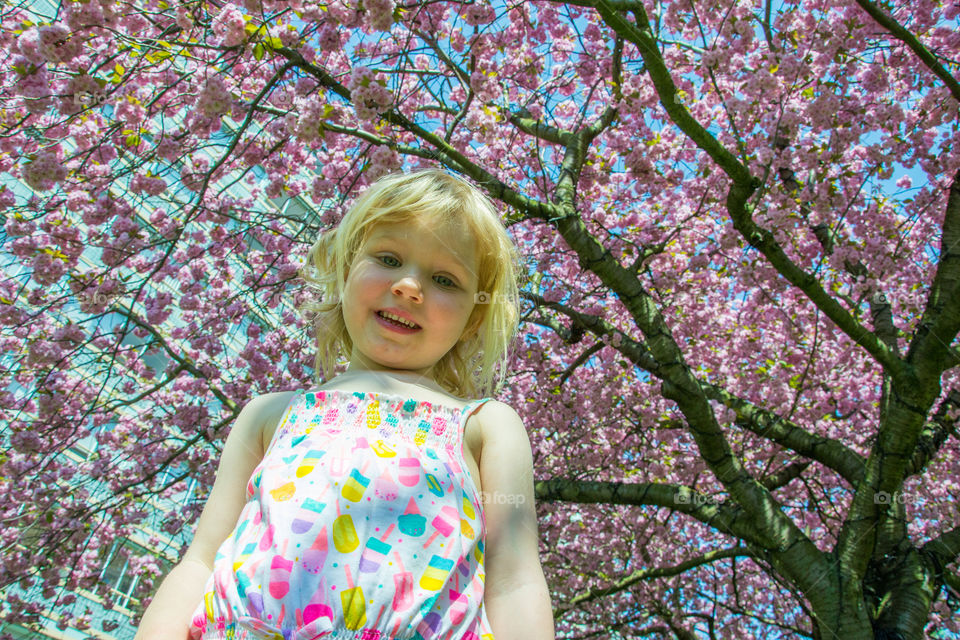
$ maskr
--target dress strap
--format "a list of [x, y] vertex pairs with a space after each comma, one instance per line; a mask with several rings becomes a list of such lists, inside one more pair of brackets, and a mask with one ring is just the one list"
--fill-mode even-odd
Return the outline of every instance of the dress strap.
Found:
[[491, 397], [486, 397], [480, 399], [474, 400], [467, 403], [461, 410], [460, 419], [458, 427], [458, 438], [462, 444], [463, 441], [466, 423], [470, 416], [474, 413], [484, 404], [488, 401], [495, 399]]
[[294, 392], [284, 412], [282, 417], [275, 428], [270, 442], [265, 450], [264, 456], [271, 450], [275, 443], [281, 436], [283, 431], [285, 431], [288, 424], [292, 421], [296, 422], [297, 414], [295, 410], [297, 405], [305, 396], [305, 390], [299, 390]]

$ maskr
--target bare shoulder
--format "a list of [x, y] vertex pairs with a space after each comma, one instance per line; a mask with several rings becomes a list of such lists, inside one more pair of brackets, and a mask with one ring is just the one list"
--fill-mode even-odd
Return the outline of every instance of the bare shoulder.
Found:
[[525, 426], [522, 419], [512, 406], [498, 400], [493, 399], [483, 404], [473, 416], [477, 423], [477, 430], [481, 446], [490, 442], [499, 441], [516, 442], [518, 439], [529, 442]]
[[251, 399], [244, 407], [242, 411], [249, 414], [249, 418], [260, 427], [260, 437], [261, 453], [265, 453], [267, 447], [272, 439], [274, 433], [288, 406], [298, 392], [294, 391], [287, 391], [262, 394]]

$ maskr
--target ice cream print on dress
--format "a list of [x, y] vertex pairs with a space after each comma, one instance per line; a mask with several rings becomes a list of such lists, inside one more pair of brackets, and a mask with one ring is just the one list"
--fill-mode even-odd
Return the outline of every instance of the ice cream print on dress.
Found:
[[483, 610], [482, 505], [462, 458], [463, 410], [395, 396], [334, 390], [300, 392], [249, 482], [246, 516], [232, 542], [228, 539], [207, 586], [207, 599], [194, 616], [194, 638], [314, 638], [341, 629], [383, 640], [399, 637], [425, 640], [470, 637], [480, 640], [489, 632]]

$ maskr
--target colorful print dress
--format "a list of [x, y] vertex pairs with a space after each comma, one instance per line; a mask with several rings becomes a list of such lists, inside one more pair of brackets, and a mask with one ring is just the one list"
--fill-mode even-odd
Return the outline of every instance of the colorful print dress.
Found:
[[473, 401], [462, 409], [393, 395], [332, 389], [298, 392], [289, 405], [260, 464], [255, 469], [247, 485], [247, 500], [235, 529], [219, 547], [203, 600], [194, 611], [190, 634], [192, 640], [249, 639], [304, 640], [494, 640], [483, 606], [484, 580], [483, 547], [486, 531], [480, 499], [461, 452], [466, 417], [489, 398]]

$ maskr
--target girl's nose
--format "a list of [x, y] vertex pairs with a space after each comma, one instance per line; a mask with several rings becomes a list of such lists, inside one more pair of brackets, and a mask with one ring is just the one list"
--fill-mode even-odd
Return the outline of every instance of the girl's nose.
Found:
[[418, 278], [412, 275], [406, 275], [398, 280], [393, 286], [394, 293], [401, 295], [407, 295], [414, 299], [419, 301], [422, 295], [422, 293]]

